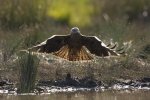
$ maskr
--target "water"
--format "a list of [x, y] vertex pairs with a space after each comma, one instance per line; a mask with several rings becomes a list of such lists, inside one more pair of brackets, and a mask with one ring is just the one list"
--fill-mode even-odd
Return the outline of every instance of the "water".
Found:
[[150, 100], [150, 91], [143, 91], [139, 90], [141, 91], [112, 91], [96, 92], [88, 92], [90, 91], [85, 92], [81, 91], [83, 92], [71, 92], [55, 93], [48, 94], [32, 95], [33, 94], [27, 95], [24, 94], [20, 95], [12, 95], [4, 94], [0, 94], [0, 100]]

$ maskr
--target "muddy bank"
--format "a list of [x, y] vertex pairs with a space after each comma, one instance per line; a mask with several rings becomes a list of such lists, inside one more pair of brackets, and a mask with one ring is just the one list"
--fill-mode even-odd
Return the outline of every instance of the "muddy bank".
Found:
[[42, 80], [38, 81], [37, 86], [36, 84], [36, 89], [38, 92], [42, 92], [47, 91], [47, 89], [51, 90], [52, 88], [52, 91], [55, 87], [57, 89], [58, 87], [58, 90], [63, 89], [71, 88], [77, 90], [81, 90], [79, 89], [84, 90], [84, 89], [87, 90], [91, 90], [98, 91], [111, 89], [115, 90], [119, 90], [130, 89], [128, 90], [143, 89], [150, 90], [150, 79], [149, 77], [145, 77], [139, 80], [133, 80], [127, 79], [129, 80], [120, 79], [114, 80], [110, 83], [106, 83], [101, 81], [91, 79], [90, 77], [86, 77], [82, 79], [75, 79], [70, 77], [70, 75], [69, 75], [65, 78], [67, 79], [61, 80], [57, 80], [53, 81], [47, 80]]
[[[37, 81], [36, 86], [35, 84], [35, 89], [32, 91], [35, 93], [43, 93], [60, 92], [65, 92], [82, 91], [100, 91], [112, 89], [113, 90], [134, 90], [141, 89], [150, 90], [150, 77], [145, 77], [139, 80], [133, 80], [127, 79], [129, 80], [119, 79], [115, 80], [108, 84], [109, 83], [104, 83], [104, 82], [92, 79], [90, 77], [86, 77], [82, 79], [74, 78], [72, 78], [70, 74], [67, 74], [66, 78], [61, 80], [53, 80], [55, 81], [49, 80], [41, 80]], [[0, 93], [8, 93], [13, 94], [17, 93], [17, 89], [18, 91], [16, 84], [7, 79], [8, 80], [4, 79], [6, 80], [0, 80]]]

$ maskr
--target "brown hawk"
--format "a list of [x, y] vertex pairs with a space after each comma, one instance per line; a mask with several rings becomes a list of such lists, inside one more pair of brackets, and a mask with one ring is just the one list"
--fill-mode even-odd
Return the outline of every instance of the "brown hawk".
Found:
[[111, 56], [118, 56], [119, 54], [105, 45], [100, 39], [95, 36], [86, 36], [81, 34], [79, 30], [79, 28], [75, 27], [73, 28], [72, 28], [69, 35], [54, 35], [49, 38], [43, 42], [39, 44], [28, 49], [30, 51], [35, 51], [43, 53], [51, 53], [56, 56], [58, 56], [62, 58], [66, 59], [70, 61], [88, 60], [94, 59], [92, 58], [94, 57], [90, 54], [96, 54], [94, 55], [102, 57]]

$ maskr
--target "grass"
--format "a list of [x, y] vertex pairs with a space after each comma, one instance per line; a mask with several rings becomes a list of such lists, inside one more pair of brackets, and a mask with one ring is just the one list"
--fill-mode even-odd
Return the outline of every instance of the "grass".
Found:
[[29, 93], [34, 91], [34, 89], [36, 78], [38, 63], [38, 59], [36, 59], [36, 57], [31, 55], [30, 51], [29, 53], [25, 53], [20, 55], [19, 58], [19, 66], [21, 67], [19, 72], [20, 72], [19, 82], [19, 86], [18, 91], [20, 93]]
[[[92, 79], [100, 80], [104, 82], [109, 84], [118, 79], [132, 79], [134, 80], [139, 79], [145, 77], [150, 77], [149, 75], [150, 71], [149, 64], [143, 61], [139, 62], [139, 60], [134, 58], [127, 58], [129, 59], [122, 58], [106, 59], [100, 58], [95, 61], [91, 62], [77, 63], [68, 63], [64, 61], [63, 60], [61, 64], [56, 63], [56, 61], [49, 63], [45, 64], [41, 63], [39, 68], [37, 76], [38, 75], [37, 79], [40, 80], [52, 80], [61, 79], [65, 79], [65, 77], [68, 72], [72, 74], [73, 77], [82, 78], [88, 77]], [[143, 64], [144, 62], [145, 64], [145, 65]]]

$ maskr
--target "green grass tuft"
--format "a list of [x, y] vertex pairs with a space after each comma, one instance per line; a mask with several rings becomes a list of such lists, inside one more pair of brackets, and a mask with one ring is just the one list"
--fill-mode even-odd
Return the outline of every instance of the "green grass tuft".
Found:
[[26, 93], [33, 92], [33, 91], [35, 84], [37, 71], [38, 63], [39, 62], [37, 58], [35, 56], [31, 55], [30, 51], [29, 53], [25, 53], [20, 55], [19, 58], [20, 74], [19, 88], [18, 92], [21, 93]]

